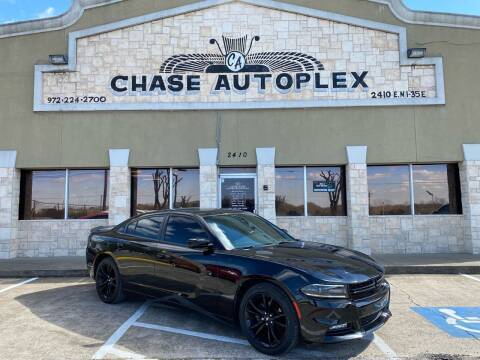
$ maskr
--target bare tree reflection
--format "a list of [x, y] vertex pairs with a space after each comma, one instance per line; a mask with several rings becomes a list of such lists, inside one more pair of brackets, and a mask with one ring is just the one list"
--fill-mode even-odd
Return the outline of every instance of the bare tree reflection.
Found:
[[326, 182], [330, 182], [335, 184], [334, 186], [334, 190], [328, 192], [329, 199], [330, 205], [330, 211], [332, 215], [337, 214], [338, 204], [342, 191], [341, 187], [343, 179], [341, 174], [338, 173], [331, 170], [326, 171], [322, 170], [319, 174]]

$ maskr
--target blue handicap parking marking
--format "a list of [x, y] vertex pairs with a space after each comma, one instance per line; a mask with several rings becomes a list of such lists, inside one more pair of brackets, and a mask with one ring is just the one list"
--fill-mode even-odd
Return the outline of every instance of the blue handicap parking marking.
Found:
[[412, 307], [412, 310], [419, 314], [442, 330], [446, 332], [451, 336], [461, 338], [480, 339], [480, 307]]

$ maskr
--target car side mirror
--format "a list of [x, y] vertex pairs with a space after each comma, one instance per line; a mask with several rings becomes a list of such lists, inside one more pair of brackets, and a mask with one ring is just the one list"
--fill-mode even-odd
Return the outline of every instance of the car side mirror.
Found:
[[188, 239], [187, 245], [188, 243], [188, 247], [192, 249], [201, 250], [205, 252], [211, 252], [213, 249], [213, 244], [209, 239], [203, 238], [194, 238], [189, 240]]

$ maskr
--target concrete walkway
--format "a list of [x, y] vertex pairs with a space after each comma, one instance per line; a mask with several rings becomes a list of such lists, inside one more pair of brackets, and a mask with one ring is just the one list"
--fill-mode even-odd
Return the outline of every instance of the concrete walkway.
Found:
[[[469, 274], [480, 274], [480, 255], [462, 254], [426, 254], [422, 255], [378, 255], [374, 256], [380, 263], [384, 265], [388, 274], [456, 274], [460, 273]], [[85, 257], [46, 257], [44, 258], [20, 258], [0, 260], [0, 277], [68, 277], [89, 276], [85, 264]]]

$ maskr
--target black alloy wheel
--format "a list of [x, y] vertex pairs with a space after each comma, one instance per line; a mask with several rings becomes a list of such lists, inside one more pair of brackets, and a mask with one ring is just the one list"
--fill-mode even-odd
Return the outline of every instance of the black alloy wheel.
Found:
[[97, 293], [101, 300], [106, 303], [118, 303], [124, 299], [123, 290], [123, 286], [122, 282], [117, 266], [112, 258], [109, 257], [102, 260], [98, 266], [95, 277], [96, 283], [96, 287]]
[[290, 351], [297, 343], [299, 339], [299, 322], [296, 314], [290, 299], [284, 291], [272, 284], [266, 283], [261, 283], [250, 288], [243, 297], [240, 307], [239, 319], [242, 330], [247, 339], [254, 348], [263, 353], [270, 355], [278, 355]]

